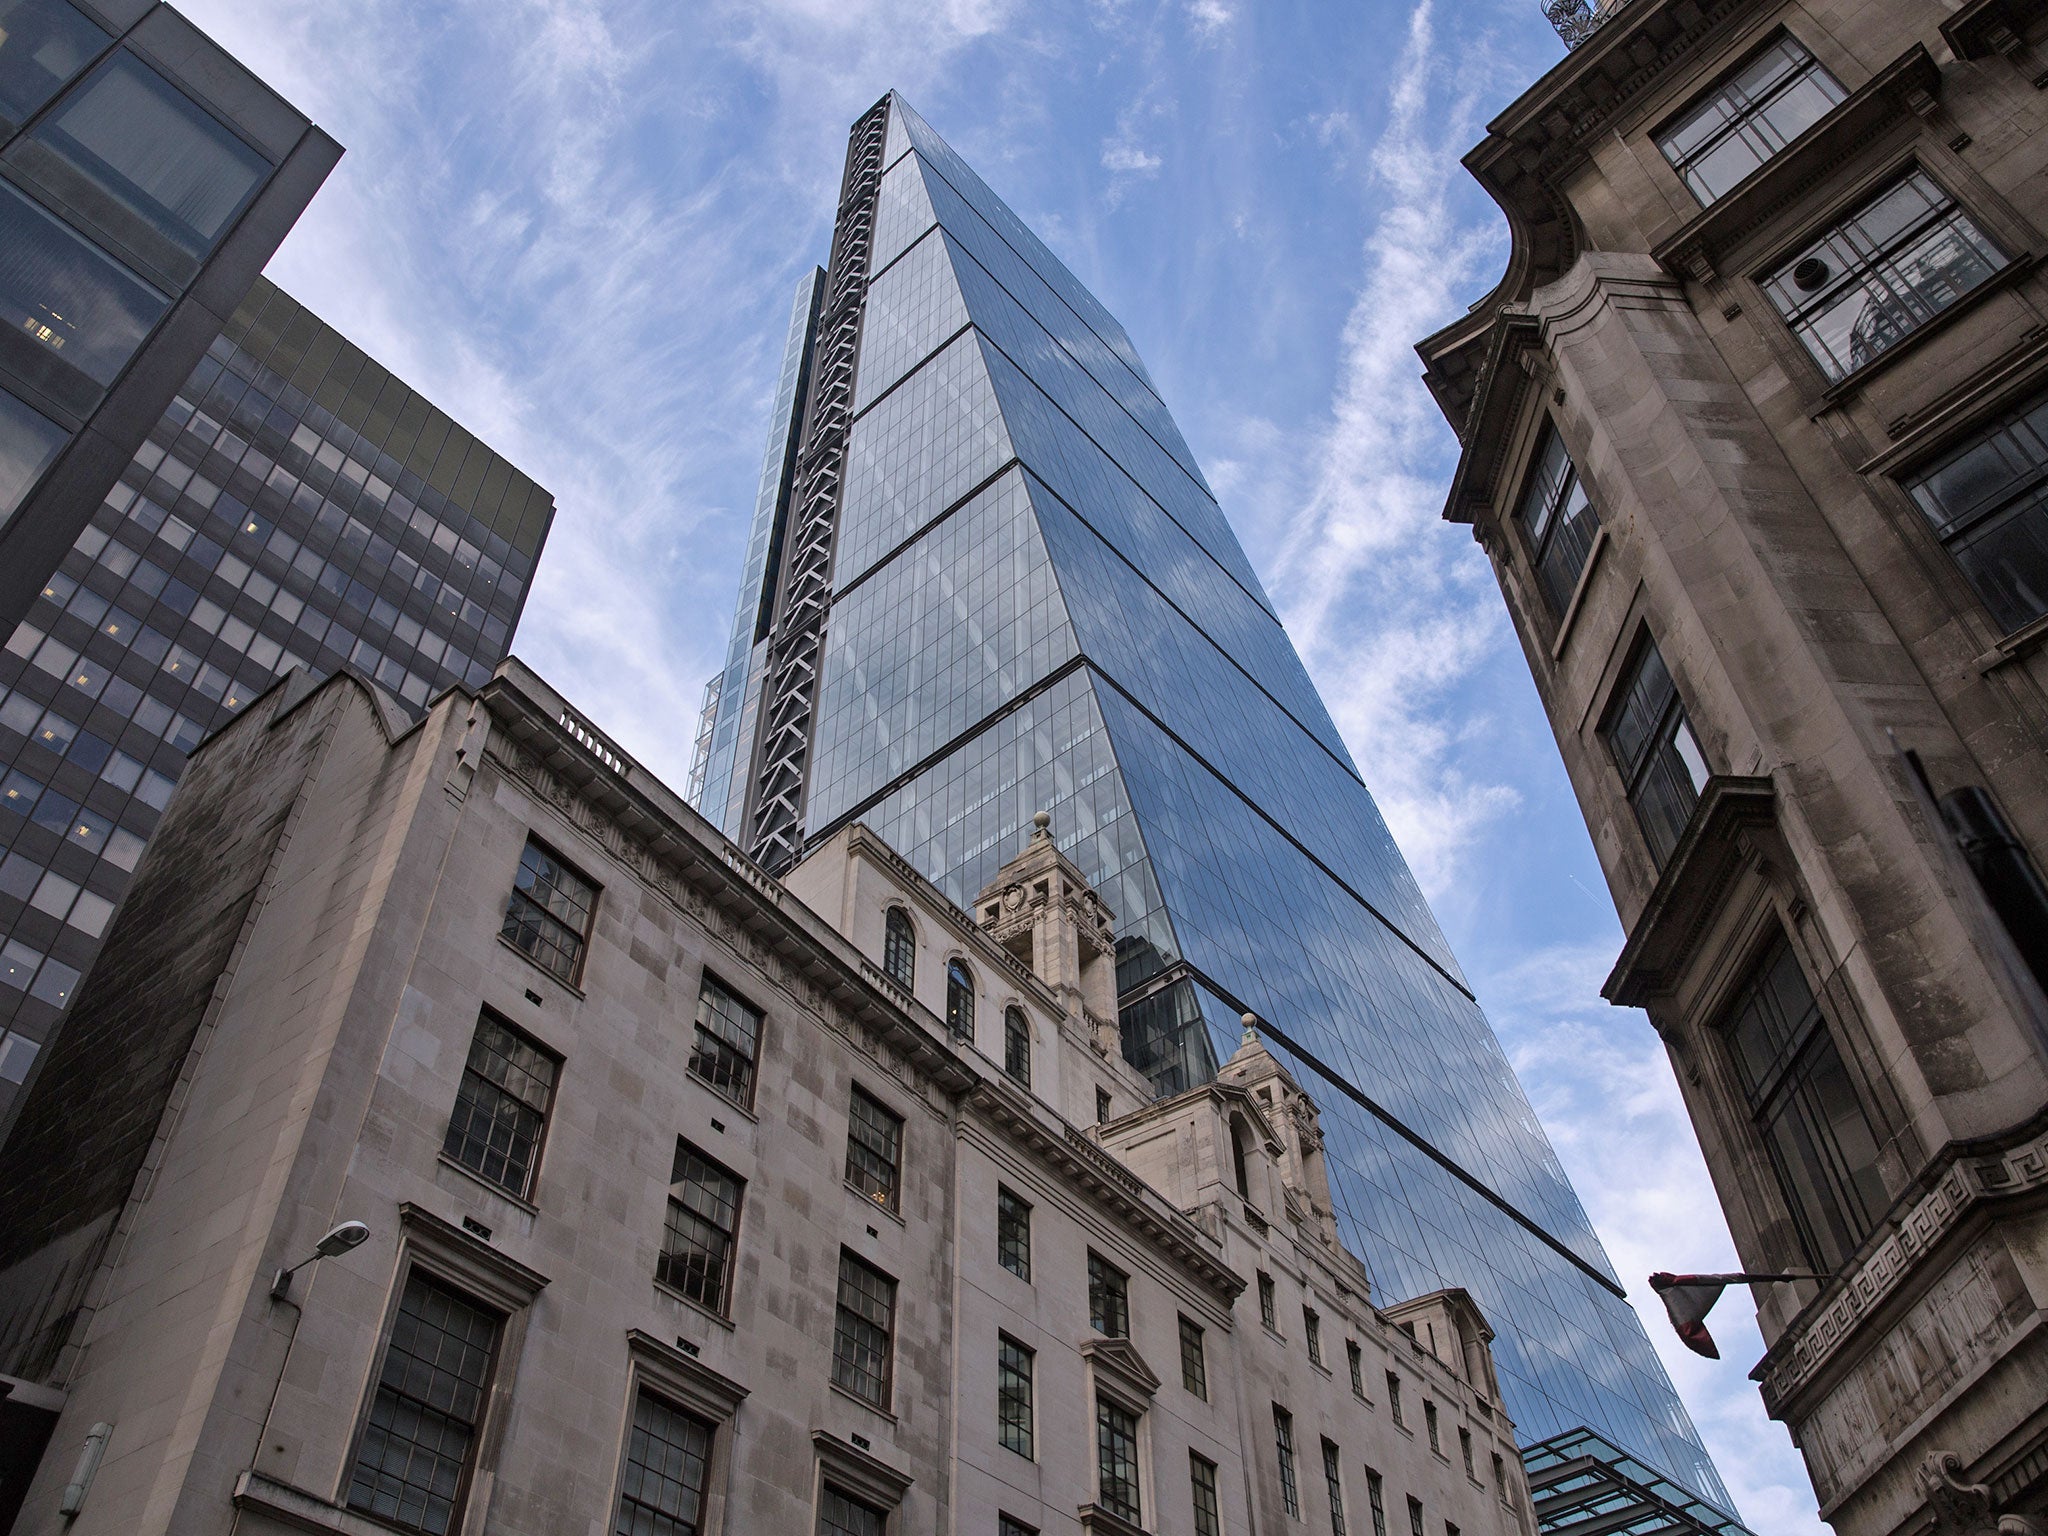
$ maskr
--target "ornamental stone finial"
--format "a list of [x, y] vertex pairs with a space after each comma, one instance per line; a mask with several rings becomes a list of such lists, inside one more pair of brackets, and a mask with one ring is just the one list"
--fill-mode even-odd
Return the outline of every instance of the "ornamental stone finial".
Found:
[[1050, 836], [1049, 831], [1051, 816], [1048, 811], [1041, 810], [1034, 813], [1032, 818], [1035, 830], [1031, 837], [1033, 841]]
[[1259, 1021], [1257, 1015], [1251, 1012], [1246, 1012], [1240, 1017], [1243, 1028], [1241, 1044], [1250, 1045], [1259, 1043], [1258, 1026]]

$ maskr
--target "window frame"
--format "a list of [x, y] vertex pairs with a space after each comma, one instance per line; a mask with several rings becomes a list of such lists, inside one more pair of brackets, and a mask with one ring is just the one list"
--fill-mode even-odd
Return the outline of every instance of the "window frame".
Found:
[[[1561, 630], [1576, 611], [1575, 600], [1595, 562], [1604, 526], [1579, 467], [1552, 415], [1541, 410], [1520, 488], [1507, 517], [1516, 526], [1533, 585], [1555, 628]], [[1554, 487], [1542, 495], [1542, 527], [1533, 526], [1531, 512], [1539, 490], [1543, 490], [1549, 451], [1554, 445], [1564, 468]], [[1552, 557], [1561, 553], [1574, 562], [1567, 583], [1553, 573]], [[1579, 535], [1566, 532], [1577, 528], [1582, 519], [1590, 519], [1591, 526], [1574, 558], [1570, 552]], [[1582, 505], [1576, 513], [1571, 510], [1575, 493]]]
[[643, 1402], [677, 1415], [704, 1432], [703, 1473], [700, 1485], [696, 1490], [697, 1514], [691, 1528], [699, 1536], [713, 1528], [708, 1518], [713, 1494], [712, 1483], [717, 1468], [721, 1425], [672, 1400], [671, 1396], [636, 1380], [629, 1394], [624, 1441], [612, 1504], [611, 1536], [621, 1536], [622, 1529], [632, 1530], [625, 1517], [629, 1498], [636, 1509], [647, 1510], [654, 1519], [666, 1521], [677, 1517], [628, 1493], [635, 1441], [642, 1433], [639, 1416]]
[[1346, 1536], [1348, 1525], [1343, 1498], [1340, 1448], [1327, 1436], [1321, 1436], [1322, 1460], [1331, 1517], [1332, 1536]]
[[1277, 1287], [1270, 1273], [1259, 1269], [1256, 1273], [1256, 1286], [1261, 1322], [1264, 1327], [1275, 1334], [1279, 1334], [1277, 1319]]
[[[480, 1009], [458, 1085], [457, 1094], [442, 1141], [441, 1154], [465, 1172], [524, 1205], [532, 1206], [553, 1120], [553, 1113], [561, 1085], [565, 1058], [487, 1004]], [[534, 1051], [553, 1066], [554, 1074], [548, 1086], [546, 1107], [538, 1111], [539, 1122], [522, 1183], [515, 1188], [467, 1161], [448, 1144], [456, 1133], [456, 1116], [464, 1104], [464, 1096], [473, 1073], [500, 1094], [523, 1104], [517, 1095], [478, 1072], [472, 1064], [482, 1029], [487, 1021]]]
[[1382, 1474], [1368, 1464], [1365, 1468], [1370, 1513], [1372, 1518], [1373, 1536], [1387, 1536], [1383, 1481]]
[[[753, 1114], [760, 1074], [759, 1069], [767, 1027], [766, 1011], [752, 1004], [737, 990], [727, 985], [708, 965], [701, 973], [696, 1007], [693, 1011], [689, 1053], [684, 1074], [743, 1112]], [[746, 1076], [744, 1094], [736, 1094], [697, 1065], [700, 1056], [699, 1035], [709, 1035], [716, 1045], [738, 1056], [737, 1048], [702, 1021], [708, 1005], [708, 992], [713, 989], [721, 993], [744, 1013], [752, 1017], [755, 1034], [752, 1053], [745, 1058]]]
[[1350, 1387], [1355, 1397], [1362, 1401], [1369, 1401], [1364, 1384], [1362, 1346], [1354, 1339], [1346, 1338], [1346, 1356]]
[[1931, 482], [1971, 456], [1989, 450], [1996, 453], [2001, 438], [2027, 432], [2048, 444], [2048, 426], [2036, 427], [2030, 417], [2048, 418], [2048, 380], [2038, 373], [2018, 389], [2002, 395], [1959, 430], [1944, 433], [1939, 443], [1889, 471], [1916, 527], [1922, 529], [2002, 639], [2033, 632], [2048, 616], [2048, 607], [2014, 621], [2000, 611], [2011, 598], [1997, 603], [1960, 555], [1991, 534], [2030, 520], [2041, 527], [2041, 543], [2048, 547], [2048, 457], [2009, 479], [1994, 491], [1952, 515]]
[[[997, 1356], [998, 1446], [1035, 1463], [1035, 1351], [1005, 1331], [999, 1331]], [[1017, 1437], [1022, 1444], [1013, 1443], [1012, 1430], [1019, 1427], [1011, 1411], [1018, 1405], [1019, 1394], [1011, 1390], [1011, 1380], [1021, 1383], [1021, 1428]], [[1012, 1364], [1012, 1354], [1022, 1365]]]
[[[842, 1244], [835, 1292], [834, 1339], [830, 1380], [833, 1388], [863, 1403], [887, 1413], [893, 1400], [894, 1362], [899, 1307], [900, 1282]], [[841, 1314], [853, 1310], [860, 1323], [883, 1332], [885, 1343], [880, 1353], [881, 1366], [878, 1396], [871, 1397], [841, 1379], [842, 1358], [838, 1342], [844, 1333], [840, 1325]], [[844, 1296], [849, 1266], [883, 1282], [887, 1286], [888, 1319], [886, 1325], [880, 1325], [846, 1306]], [[848, 1361], [848, 1370], [854, 1369], [857, 1363]]]
[[[1625, 659], [1609, 688], [1596, 731], [1619, 781], [1633, 821], [1654, 867], [1661, 875], [1691, 825], [1713, 774], [1691, 722], [1685, 699], [1652, 631], [1643, 624], [1622, 653]], [[1629, 710], [1639, 682], [1652, 657], [1668, 682], [1670, 695], [1657, 706], [1653, 723], [1645, 728], [1639, 755], [1628, 763], [1615, 739], [1616, 729]], [[1692, 794], [1682, 819], [1669, 829], [1654, 826], [1644, 807], [1660, 784], [1659, 769], [1667, 778]], [[1689, 760], [1680, 740], [1690, 744], [1698, 765]], [[1668, 829], [1669, 843], [1660, 841]], [[1675, 809], [1675, 804], [1657, 809]]]
[[1087, 1251], [1087, 1271], [1089, 1283], [1090, 1328], [1108, 1338], [1130, 1338], [1129, 1275], [1091, 1247]]
[[[654, 1276], [657, 1283], [703, 1310], [725, 1321], [732, 1320], [733, 1284], [748, 1181], [680, 1134], [676, 1139], [676, 1153], [664, 1208], [663, 1236]], [[669, 1245], [671, 1212], [678, 1207], [715, 1231], [719, 1230], [710, 1219], [681, 1201], [673, 1193], [686, 1154], [733, 1183], [731, 1229], [724, 1231], [724, 1252], [718, 1275], [718, 1296], [715, 1302], [691, 1294], [690, 1288], [663, 1274], [673, 1253]]]
[[1303, 1303], [1304, 1338], [1310, 1363], [1320, 1369], [1327, 1369], [1322, 1354], [1320, 1314], [1313, 1308]]
[[1210, 1401], [1207, 1387], [1205, 1330], [1182, 1312], [1178, 1317], [1178, 1340], [1184, 1390], [1204, 1402]]
[[[1000, 1267], [1028, 1285], [1032, 1283], [1033, 1256], [1032, 1251], [1032, 1215], [1034, 1206], [1005, 1185], [999, 1183], [997, 1194], [997, 1254]], [[1013, 1211], [1021, 1221], [1021, 1245], [1009, 1243], [1005, 1220]], [[1012, 1250], [1019, 1254], [1021, 1261], [1012, 1263]]]
[[[1146, 1415], [1144, 1411], [1098, 1386], [1095, 1393], [1095, 1504], [1108, 1512], [1135, 1525], [1142, 1524], [1145, 1493], [1143, 1432]], [[1129, 1503], [1110, 1499], [1111, 1448], [1106, 1442], [1106, 1436], [1114, 1426], [1105, 1424], [1115, 1414], [1129, 1420]]]
[[[904, 1170], [906, 1118], [856, 1082], [850, 1085], [847, 1116], [847, 1140], [844, 1182], [859, 1193], [866, 1202], [893, 1214], [899, 1213]], [[857, 1134], [860, 1129], [878, 1127], [891, 1133], [891, 1154], [886, 1160], [874, 1146]], [[867, 1188], [867, 1180], [881, 1181], [856, 1157], [856, 1148], [869, 1154], [877, 1164], [888, 1168], [887, 1185], [873, 1189]], [[859, 1112], [864, 1105], [873, 1115], [866, 1120]]]
[[[1194, 1536], [1222, 1536], [1220, 1488], [1217, 1463], [1191, 1448], [1189, 1452], [1189, 1474]], [[1202, 1495], [1206, 1492], [1208, 1500], [1205, 1508]]]
[[[1703, 210], [1717, 205], [1751, 177], [1762, 171], [1854, 94], [1790, 27], [1779, 26], [1749, 49], [1738, 62], [1721, 71], [1708, 85], [1697, 91], [1649, 132], [1649, 138], [1673, 177]], [[1756, 165], [1719, 193], [1708, 195], [1690, 179], [1689, 170], [1704, 158], [1705, 149], [1678, 157], [1666, 141], [1686, 123], [1727, 92], [1744, 72], [1786, 43], [1805, 55], [1808, 67], [1795, 69], [1757, 108], [1724, 124], [1720, 131], [1701, 143], [1717, 147], [1734, 137], [1741, 137], [1768, 109], [1816, 71], [1838, 93], [1821, 114], [1766, 155], [1760, 156]]]
[[1289, 1410], [1276, 1402], [1271, 1404], [1276, 1460], [1283, 1506], [1288, 1516], [1299, 1519], [1301, 1514], [1296, 1447], [1294, 1443], [1294, 1418]]
[[900, 903], [890, 903], [885, 910], [883, 947], [881, 968], [884, 975], [906, 991], [914, 992], [917, 942], [915, 926], [907, 908]]
[[1019, 1005], [1012, 1003], [1004, 1009], [1004, 1046], [1003, 1073], [1020, 1087], [1030, 1088], [1031, 1082], [1032, 1034], [1027, 1016]]
[[956, 955], [948, 959], [946, 970], [946, 998], [945, 1021], [949, 1036], [957, 1042], [972, 1043], [976, 1038], [977, 989], [972, 970], [963, 957]]
[[712, 1427], [712, 1436], [698, 1527], [701, 1536], [724, 1530], [729, 1492], [733, 1421], [748, 1390], [670, 1343], [635, 1328], [627, 1330], [628, 1375], [618, 1461], [609, 1507], [612, 1529], [616, 1528], [634, 1421], [634, 1407], [641, 1395], [652, 1396]]
[[[603, 887], [583, 873], [581, 868], [557, 853], [551, 843], [529, 829], [513, 872], [513, 879], [501, 912], [499, 936], [507, 945], [559, 983], [574, 990], [580, 989], [587, 962]], [[590, 891], [589, 901], [580, 932], [519, 886], [519, 874], [525, 869], [527, 850], [535, 850], [556, 863], [562, 871], [581, 881]], [[576, 945], [567, 975], [519, 944], [507, 929], [521, 900], [538, 912], [543, 921], [575, 933]]]

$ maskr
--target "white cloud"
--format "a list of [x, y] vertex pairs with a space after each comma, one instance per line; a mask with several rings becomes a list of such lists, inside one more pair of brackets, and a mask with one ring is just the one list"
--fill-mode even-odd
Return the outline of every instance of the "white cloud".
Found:
[[1197, 37], [1205, 41], [1213, 39], [1234, 21], [1234, 11], [1222, 0], [1189, 0], [1188, 9], [1190, 20]]
[[1119, 173], [1145, 174], [1157, 171], [1163, 163], [1160, 157], [1128, 142], [1110, 141], [1103, 146], [1101, 162], [1106, 169]]

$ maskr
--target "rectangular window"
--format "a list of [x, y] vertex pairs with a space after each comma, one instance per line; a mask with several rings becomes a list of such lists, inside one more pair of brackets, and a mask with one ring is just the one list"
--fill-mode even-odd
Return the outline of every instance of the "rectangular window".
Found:
[[1406, 1499], [1412, 1536], [1425, 1536], [1423, 1507], [1420, 1501], [1411, 1495]]
[[1184, 1389], [1199, 1398], [1207, 1400], [1205, 1347], [1204, 1330], [1182, 1314], [1178, 1319], [1180, 1351]]
[[350, 1507], [405, 1529], [441, 1536], [453, 1528], [472, 1465], [472, 1455], [486, 1400], [486, 1389], [503, 1319], [415, 1269], [408, 1275], [351, 1477], [347, 1500]]
[[574, 986], [581, 969], [596, 892], [595, 886], [530, 837], [524, 850], [504, 916], [502, 936], [559, 979]]
[[1311, 1363], [1319, 1367], [1323, 1365], [1319, 1315], [1312, 1309], [1304, 1307], [1303, 1316], [1306, 1346]]
[[612, 1536], [697, 1536], [713, 1434], [712, 1427], [643, 1390], [638, 1393]]
[[1554, 615], [1562, 616], [1574, 594], [1600, 524], [1575, 467], [1554, 427], [1546, 420], [1531, 476], [1517, 511], [1527, 539], [1538, 581]]
[[1031, 1079], [1030, 1063], [1031, 1041], [1029, 1026], [1021, 1009], [1012, 1006], [1005, 1011], [1004, 1046], [1004, 1072], [1021, 1086], [1029, 1086]]
[[1505, 1504], [1510, 1500], [1504, 1459], [1499, 1453], [1493, 1453], [1490, 1457], [1494, 1483], [1500, 1501]]
[[1098, 1502], [1105, 1510], [1135, 1524], [1142, 1519], [1137, 1435], [1138, 1417], [1109, 1399], [1098, 1394], [1096, 1411], [1099, 1487]]
[[1366, 1396], [1363, 1380], [1362, 1357], [1362, 1349], [1356, 1341], [1346, 1340], [1346, 1350], [1351, 1388], [1355, 1395], [1362, 1399]]
[[687, 1070], [725, 1097], [744, 1108], [752, 1107], [763, 1012], [744, 1002], [707, 973], [703, 976], [695, 1018], [693, 1046]]
[[122, 370], [167, 305], [167, 299], [12, 188], [0, 184], [0, 313], [9, 318], [0, 328], [0, 366], [42, 388], [49, 396], [82, 415], [88, 413]]
[[889, 1406], [896, 1282], [843, 1249], [840, 1261], [834, 1347], [833, 1382], [857, 1397], [883, 1408]]
[[1275, 1285], [1270, 1275], [1264, 1272], [1258, 1272], [1256, 1278], [1261, 1320], [1266, 1327], [1277, 1332], [1277, 1311]]
[[1878, 1145], [1846, 1067], [1793, 951], [1781, 934], [1751, 969], [1721, 1026], [1746, 1096], [1748, 1111], [1765, 1147], [1810, 1263], [1831, 1270], [1857, 1248], [1889, 1203], [1878, 1170]]
[[1470, 1431], [1461, 1427], [1458, 1432], [1465, 1475], [1477, 1481], [1473, 1455], [1473, 1441]]
[[998, 1255], [1001, 1266], [1027, 1283], [1031, 1278], [1031, 1206], [1006, 1188], [999, 1186], [997, 1216]]
[[1278, 1470], [1284, 1506], [1288, 1515], [1299, 1518], [1300, 1508], [1296, 1473], [1292, 1415], [1285, 1409], [1276, 1403], [1272, 1407]]
[[66, 430], [23, 403], [5, 389], [0, 389], [0, 528], [6, 525], [70, 437]]
[[0, 140], [12, 134], [113, 40], [65, 0], [13, 0], [0, 9]]
[[529, 1196], [561, 1060], [486, 1010], [478, 1021], [443, 1146], [448, 1157], [521, 1199]]
[[[2048, 613], [2048, 392], [2042, 392], [1908, 480], [1906, 488], [2002, 630], [2010, 633]], [[4, 510], [4, 486], [0, 486], [0, 510]]]
[[656, 1278], [720, 1316], [728, 1316], [737, 1227], [744, 1189], [744, 1182], [679, 1138], [676, 1146], [661, 1255]]
[[819, 1536], [886, 1536], [887, 1512], [847, 1494], [827, 1483], [822, 1490], [818, 1525]]
[[1387, 1393], [1391, 1416], [1395, 1425], [1402, 1426], [1404, 1422], [1401, 1397], [1400, 1380], [1397, 1374], [1391, 1371], [1386, 1374]]
[[887, 1210], [898, 1208], [899, 1164], [903, 1120], [856, 1086], [851, 1091], [845, 1179], [864, 1195]]
[[1655, 863], [1661, 868], [1678, 842], [1710, 776], [1667, 668], [1654, 642], [1646, 635], [1623, 677], [1601, 729]]
[[1189, 1456], [1195, 1536], [1221, 1536], [1220, 1506], [1216, 1464], [1190, 1450]]
[[1829, 379], [1838, 380], [1863, 367], [1986, 280], [2007, 260], [1947, 193], [1917, 168], [1849, 215], [1761, 281], [1774, 307]]
[[1087, 1258], [1091, 1327], [1108, 1337], [1129, 1337], [1128, 1276], [1090, 1249]]
[[1387, 1536], [1382, 1477], [1377, 1471], [1368, 1466], [1366, 1473], [1368, 1496], [1373, 1528], [1373, 1536]]
[[1431, 1450], [1440, 1455], [1442, 1454], [1439, 1436], [1438, 1409], [1433, 1400], [1425, 1399], [1423, 1405], [1427, 1437]]
[[1027, 1525], [1006, 1513], [999, 1514], [997, 1536], [1038, 1536], [1038, 1528]]
[[1847, 95], [1840, 84], [1801, 44], [1782, 34], [1655, 138], [1659, 148], [1702, 205], [1711, 204], [1780, 152]]
[[1000, 1446], [1029, 1460], [1035, 1458], [1033, 1421], [1034, 1353], [1007, 1335], [999, 1335], [998, 1383], [999, 1437]]
[[1111, 1097], [1108, 1091], [1098, 1087], [1095, 1092], [1096, 1106], [1096, 1118], [1098, 1124], [1107, 1123], [1111, 1117]]
[[1321, 1441], [1322, 1459], [1331, 1519], [1332, 1536], [1346, 1536], [1347, 1529], [1343, 1504], [1339, 1450], [1335, 1443], [1325, 1436]]

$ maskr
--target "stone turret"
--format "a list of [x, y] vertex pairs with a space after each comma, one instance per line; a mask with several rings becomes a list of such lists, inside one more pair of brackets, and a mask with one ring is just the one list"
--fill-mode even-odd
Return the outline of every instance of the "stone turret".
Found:
[[1255, 1015], [1243, 1015], [1244, 1033], [1239, 1048], [1218, 1072], [1218, 1083], [1245, 1090], [1261, 1107], [1269, 1124], [1273, 1125], [1280, 1148], [1276, 1159], [1288, 1213], [1293, 1219], [1317, 1232], [1328, 1244], [1340, 1247], [1324, 1151], [1324, 1140], [1316, 1104], [1258, 1038]]
[[1069, 1022], [1106, 1058], [1119, 1052], [1113, 913], [1093, 890], [1077, 866], [1060, 851], [1051, 834], [1049, 813], [1034, 814], [1034, 829], [1021, 853], [1000, 869], [975, 900], [974, 913], [981, 926], [1063, 998]]

